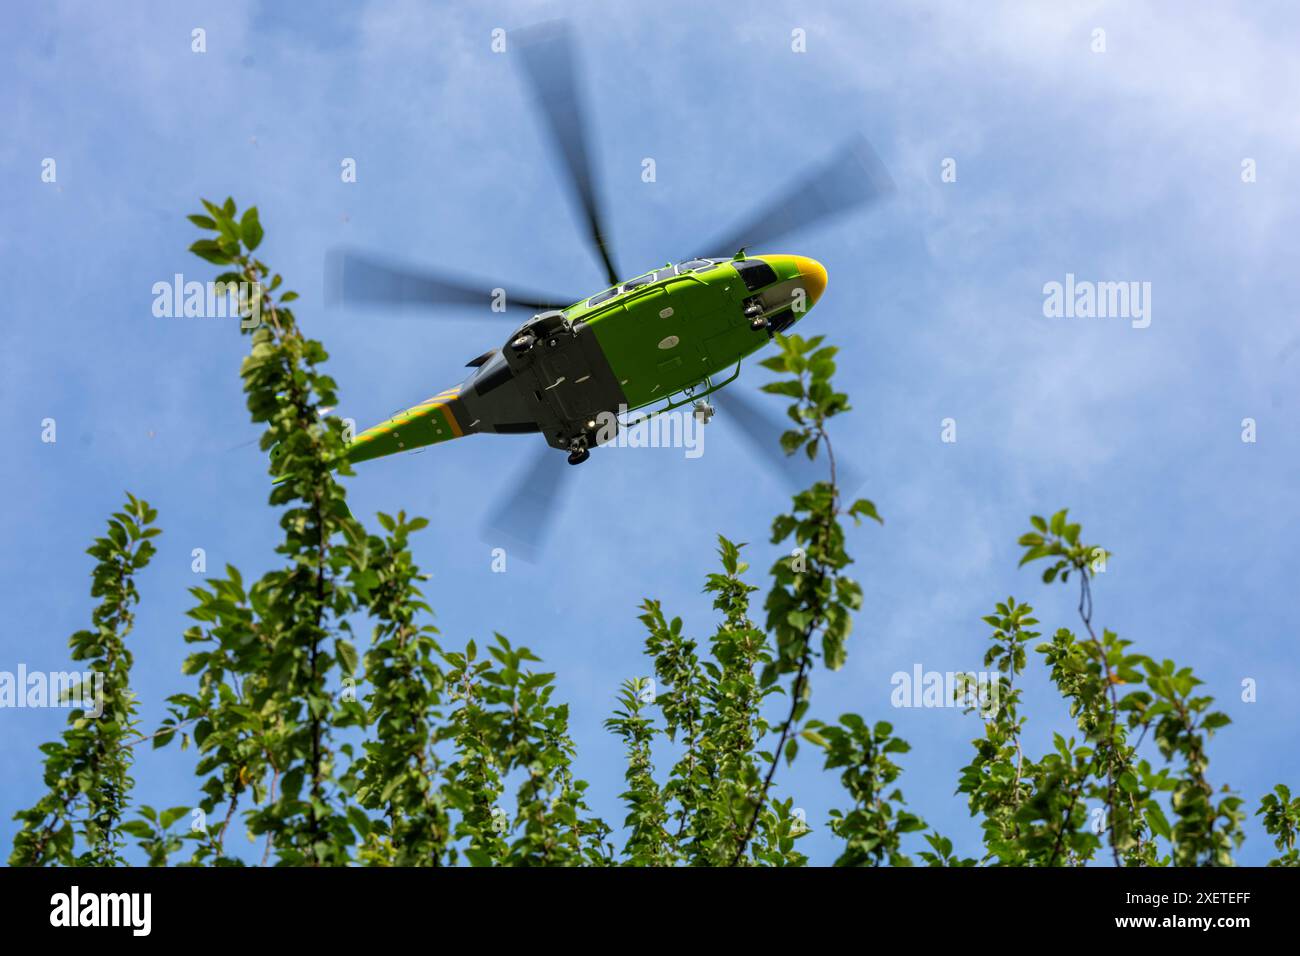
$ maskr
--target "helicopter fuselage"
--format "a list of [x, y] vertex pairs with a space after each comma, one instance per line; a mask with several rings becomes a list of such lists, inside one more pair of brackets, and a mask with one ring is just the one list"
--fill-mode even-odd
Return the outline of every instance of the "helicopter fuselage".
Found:
[[721, 387], [713, 380], [799, 320], [815, 304], [826, 286], [826, 271], [816, 260], [794, 255], [740, 256], [733, 259], [696, 259], [663, 268], [612, 287], [561, 310], [539, 313], [515, 330], [505, 345], [472, 361], [475, 372], [463, 382], [360, 433], [349, 446], [347, 459], [354, 463], [478, 433], [513, 434], [539, 432], [551, 446], [577, 453], [599, 444], [597, 422], [605, 414], [655, 407], [653, 415]]

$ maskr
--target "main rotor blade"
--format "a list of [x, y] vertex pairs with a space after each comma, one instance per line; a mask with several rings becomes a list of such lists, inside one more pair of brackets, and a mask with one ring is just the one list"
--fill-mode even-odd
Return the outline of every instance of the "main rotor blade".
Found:
[[524, 77], [533, 98], [552, 148], [563, 165], [567, 190], [579, 216], [585, 223], [589, 233], [587, 237], [602, 265], [610, 286], [618, 284], [621, 276], [614, 262], [606, 220], [599, 201], [597, 183], [591, 160], [588, 115], [576, 81], [574, 44], [567, 21], [552, 21], [517, 31], [515, 42], [521, 57]]
[[[754, 455], [780, 477], [792, 492], [829, 478], [825, 449], [820, 449], [816, 460], [810, 460], [802, 448], [788, 456], [779, 441], [783, 433], [798, 427], [788, 418], [779, 418], [757, 403], [749, 393], [738, 387], [730, 386], [709, 397], [719, 406], [720, 413], [715, 421], [734, 424]], [[841, 449], [835, 451], [836, 465], [836, 481], [842, 500], [851, 503], [849, 495], [860, 489], [863, 483], [860, 470], [852, 464]]]
[[534, 453], [532, 460], [511, 492], [486, 521], [484, 539], [491, 543], [501, 543], [501, 538], [506, 539], [505, 543], [514, 545], [526, 561], [533, 562], [540, 556], [562, 503], [569, 475], [573, 470], [561, 452], [545, 445]]
[[346, 250], [334, 250], [328, 255], [326, 263], [326, 301], [332, 304], [381, 304], [403, 306], [477, 308], [487, 315], [500, 316], [506, 310], [537, 312], [566, 307], [577, 300], [537, 292], [509, 284], [463, 276], [452, 276], [432, 271], [412, 269]]
[[799, 180], [771, 199], [747, 220], [703, 248], [701, 255], [730, 256], [745, 246], [761, 253], [767, 244], [797, 230], [833, 219], [857, 207], [881, 200], [894, 192], [893, 182], [883, 164], [865, 137], [858, 134], [845, 143], [823, 164], [810, 170]]

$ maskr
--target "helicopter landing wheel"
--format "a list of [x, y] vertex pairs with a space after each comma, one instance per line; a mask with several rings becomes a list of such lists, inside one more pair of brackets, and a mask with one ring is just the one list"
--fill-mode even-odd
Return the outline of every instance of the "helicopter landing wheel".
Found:
[[527, 351], [532, 348], [536, 341], [536, 337], [529, 333], [525, 333], [514, 339], [510, 344], [511, 349], [517, 353], [522, 353]]
[[580, 449], [576, 449], [570, 452], [567, 460], [570, 465], [578, 465], [586, 461], [590, 456], [590, 451], [584, 447]]
[[767, 319], [761, 316], [751, 319], [750, 324], [751, 329], [756, 332], [760, 332], [765, 330], [768, 328], [769, 324]]

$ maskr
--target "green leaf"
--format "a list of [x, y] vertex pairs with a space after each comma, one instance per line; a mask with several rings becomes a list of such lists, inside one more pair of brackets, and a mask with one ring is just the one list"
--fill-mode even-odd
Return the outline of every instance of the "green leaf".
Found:
[[131, 820], [125, 822], [120, 825], [120, 830], [128, 835], [136, 837], [140, 839], [148, 839], [154, 836], [154, 831], [144, 820]]
[[1203, 727], [1207, 730], [1214, 730], [1230, 724], [1232, 719], [1227, 715], [1221, 712], [1213, 712], [1205, 716], [1202, 722]]
[[803, 385], [797, 380], [784, 380], [780, 381], [767, 383], [761, 386], [762, 391], [773, 394], [782, 395], [795, 398], [800, 398], [803, 394]]
[[357, 669], [358, 655], [355, 646], [345, 639], [339, 638], [335, 644], [336, 655], [344, 672], [349, 675], [354, 675]]
[[866, 517], [876, 521], [883, 525], [883, 518], [881, 518], [874, 503], [867, 499], [863, 498], [855, 501], [849, 510], [850, 515]]
[[254, 250], [259, 246], [264, 234], [259, 219], [257, 207], [253, 206], [247, 209], [240, 220], [240, 235], [244, 244], [250, 251]]
[[190, 808], [181, 806], [170, 808], [161, 812], [159, 816], [159, 821], [160, 825], [164, 830], [170, 827], [172, 823], [188, 813]]
[[233, 257], [225, 252], [222, 247], [217, 241], [209, 239], [203, 239], [195, 242], [189, 247], [189, 251], [210, 262], [220, 265], [231, 264]]
[[1172, 831], [1169, 822], [1157, 800], [1151, 799], [1145, 805], [1147, 822], [1153, 834], [1168, 840], [1172, 838]]

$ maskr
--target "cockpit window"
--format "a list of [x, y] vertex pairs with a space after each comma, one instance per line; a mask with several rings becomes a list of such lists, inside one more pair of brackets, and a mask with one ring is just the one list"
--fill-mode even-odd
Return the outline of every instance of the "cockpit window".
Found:
[[761, 259], [732, 260], [732, 265], [740, 275], [745, 284], [748, 291], [752, 292], [777, 281], [777, 277], [773, 268]]

